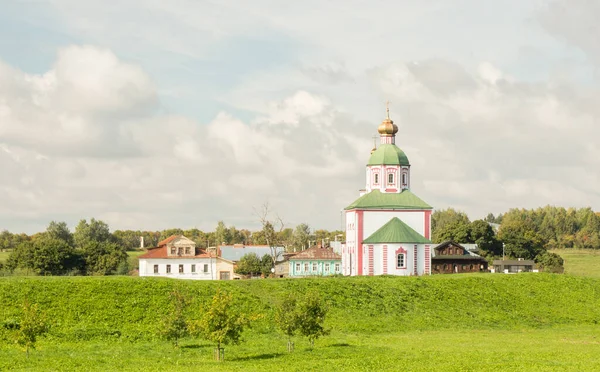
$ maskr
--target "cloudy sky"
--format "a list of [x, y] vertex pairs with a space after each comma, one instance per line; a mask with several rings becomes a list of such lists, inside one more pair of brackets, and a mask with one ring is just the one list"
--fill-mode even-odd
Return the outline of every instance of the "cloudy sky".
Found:
[[281, 1], [43, 0], [35, 1], [3, 0], [0, 15], [0, 229], [29, 233], [41, 230], [53, 219], [75, 224], [79, 219], [94, 217], [107, 221], [113, 229], [215, 228], [218, 219], [242, 229], [259, 225], [252, 209], [267, 201], [290, 226], [305, 222], [316, 228], [338, 229], [341, 210], [358, 196], [376, 128], [385, 115], [384, 101], [390, 99], [392, 117], [399, 126], [397, 144], [407, 153], [412, 165], [412, 191], [438, 209], [452, 207], [467, 212], [472, 219], [518, 207], [531, 208], [548, 205], [600, 208], [600, 95], [597, 68], [600, 64], [600, 2], [585, 0], [408, 0], [388, 1], [329, 0]]

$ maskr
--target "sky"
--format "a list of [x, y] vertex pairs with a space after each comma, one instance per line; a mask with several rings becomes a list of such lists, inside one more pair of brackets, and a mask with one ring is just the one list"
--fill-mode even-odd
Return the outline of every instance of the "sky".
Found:
[[112, 229], [159, 230], [175, 227], [213, 230], [219, 220], [239, 228], [259, 228], [256, 212], [266, 203], [290, 228], [300, 223], [331, 230], [340, 228], [342, 210], [358, 197], [377, 126], [385, 116], [385, 101], [389, 99], [391, 116], [399, 128], [396, 144], [405, 151], [411, 163], [411, 190], [436, 209], [455, 208], [475, 219], [517, 208], [535, 208], [550, 205], [600, 209], [600, 93], [597, 69], [600, 65], [600, 25], [594, 17], [600, 13], [600, 2], [585, 0], [396, 0], [307, 0], [299, 2], [275, 1], [126, 0], [109, 2], [98, 0], [2, 0], [0, 15], [0, 230], [31, 233], [44, 230], [50, 220], [65, 221], [72, 226], [85, 217], [105, 220]]

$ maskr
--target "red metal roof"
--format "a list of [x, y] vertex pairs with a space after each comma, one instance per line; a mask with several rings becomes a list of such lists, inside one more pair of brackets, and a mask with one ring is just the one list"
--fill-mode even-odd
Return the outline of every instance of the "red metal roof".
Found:
[[196, 249], [196, 253], [194, 256], [176, 255], [168, 255], [168, 247], [163, 246], [159, 247], [150, 249], [145, 253], [139, 256], [139, 258], [166, 258], [170, 259], [193, 258], [206, 258], [215, 257], [206, 252]]
[[332, 248], [322, 248], [318, 246], [314, 246], [297, 254], [291, 257], [290, 256], [290, 260], [334, 260], [340, 260], [341, 256], [334, 252]]
[[169, 243], [177, 238], [181, 236], [182, 235], [173, 235], [159, 242], [157, 246], [160, 247]]

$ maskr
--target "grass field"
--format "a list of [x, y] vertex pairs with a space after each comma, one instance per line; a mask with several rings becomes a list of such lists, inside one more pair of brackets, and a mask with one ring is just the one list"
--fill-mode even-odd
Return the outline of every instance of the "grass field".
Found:
[[551, 251], [560, 255], [564, 260], [564, 266], [566, 274], [578, 275], [592, 277], [600, 277], [600, 251], [585, 249], [559, 249]]
[[0, 252], [0, 263], [2, 262], [6, 262], [6, 261], [8, 258], [11, 252]]
[[[600, 279], [541, 273], [512, 275], [477, 274], [465, 275], [442, 275], [420, 278], [377, 277], [267, 280], [215, 282], [211, 281], [184, 281], [156, 278], [108, 277], [60, 277], [0, 278], [0, 366], [0, 370], [89, 371], [133, 370], [172, 371], [211, 370], [256, 371], [370, 370], [377, 371], [415, 370], [470, 371], [502, 370], [521, 371], [577, 371], [600, 370]], [[194, 317], [218, 287], [238, 298], [238, 307], [248, 314], [260, 313], [264, 315], [244, 337], [245, 342], [237, 346], [225, 346], [226, 361], [220, 364], [212, 360], [213, 346], [202, 340], [186, 338], [179, 349], [157, 339], [157, 332], [169, 306], [169, 292], [176, 287], [192, 299], [190, 309]], [[310, 350], [306, 339], [296, 338], [296, 352], [286, 353], [286, 340], [273, 326], [273, 310], [280, 298], [289, 293], [301, 293], [317, 289], [328, 302], [330, 309], [326, 323], [333, 333], [316, 342], [315, 348]], [[2, 323], [19, 318], [20, 305], [25, 299], [37, 303], [49, 319], [50, 331], [28, 357], [11, 342], [9, 330], [2, 334]]]
[[44, 340], [28, 359], [23, 352], [13, 347], [0, 347], [0, 370], [89, 371], [203, 371], [314, 371], [329, 370], [352, 371], [431, 371], [435, 370], [454, 371], [493, 371], [500, 370], [523, 371], [585, 371], [600, 370], [600, 326], [588, 327], [563, 327], [544, 329], [500, 330], [486, 330], [398, 331], [388, 334], [334, 334], [317, 342], [313, 350], [308, 349], [306, 340], [296, 340], [296, 350], [290, 354], [286, 352], [286, 341], [283, 337], [274, 335], [249, 335], [245, 344], [225, 348], [225, 362], [218, 363], [212, 360], [212, 345], [190, 339], [185, 341], [179, 350], [165, 342], [142, 342], [138, 343], [116, 342], [55, 343]]

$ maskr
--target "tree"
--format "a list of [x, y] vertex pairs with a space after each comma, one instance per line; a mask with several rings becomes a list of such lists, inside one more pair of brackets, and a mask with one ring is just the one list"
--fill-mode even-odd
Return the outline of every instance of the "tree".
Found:
[[74, 269], [80, 268], [82, 263], [80, 255], [78, 255], [74, 248], [65, 241], [51, 236], [47, 233], [43, 233], [33, 240], [21, 243], [10, 255], [7, 264], [7, 268], [12, 271], [17, 268], [28, 269], [39, 275], [62, 275]]
[[172, 342], [175, 347], [178, 347], [178, 341], [189, 334], [189, 331], [185, 316], [185, 309], [188, 303], [187, 299], [177, 288], [169, 294], [171, 301], [171, 307], [168, 314], [163, 320], [160, 331], [160, 335], [165, 339]]
[[70, 231], [66, 223], [62, 222], [51, 221], [46, 230], [47, 235], [52, 238], [61, 240], [68, 244], [69, 246], [73, 246], [74, 242], [73, 239], [73, 235]]
[[564, 270], [563, 263], [564, 265], [564, 260], [557, 254], [546, 251], [536, 256], [535, 260], [537, 264], [541, 267], [543, 271], [548, 272], [558, 273], [562, 273]]
[[476, 220], [471, 223], [470, 230], [471, 235], [470, 239], [473, 243], [477, 244], [478, 248], [487, 254], [492, 256], [497, 255], [501, 255], [502, 251], [502, 245], [497, 239], [495, 233], [493, 229], [489, 224], [489, 223], [483, 220]]
[[215, 245], [229, 244], [231, 240], [230, 231], [227, 227], [223, 221], [219, 221], [217, 226], [215, 230], [215, 234], [214, 239], [216, 240]]
[[38, 304], [31, 305], [27, 300], [23, 305], [23, 312], [19, 323], [16, 330], [16, 340], [17, 344], [24, 348], [29, 357], [29, 349], [35, 349], [35, 345], [37, 341], [37, 338], [47, 332], [47, 328], [45, 315], [38, 310]]
[[236, 267], [235, 272], [244, 275], [257, 275], [262, 272], [262, 263], [257, 254], [252, 252], [253, 253], [248, 253], [241, 257]]
[[[270, 207], [268, 203], [264, 203], [259, 211], [254, 210], [262, 225], [262, 235], [266, 243], [270, 248], [271, 257], [273, 265], [273, 267], [276, 263], [280, 253], [278, 249], [281, 245], [280, 237], [278, 234], [282, 232], [285, 227], [283, 220], [279, 215], [276, 215], [273, 222], [269, 219], [271, 212]], [[275, 226], [275, 225], [277, 225], [277, 232]]]
[[265, 279], [271, 275], [271, 271], [274, 267], [272, 260], [270, 255], [266, 254], [261, 258], [260, 265], [260, 271], [262, 274]]
[[288, 337], [288, 352], [292, 352], [294, 348], [294, 344], [292, 338], [298, 330], [300, 325], [300, 319], [297, 307], [298, 302], [296, 296], [290, 293], [280, 304], [275, 315], [275, 320], [279, 329]]
[[543, 238], [537, 233], [531, 220], [523, 219], [516, 216], [506, 215], [499, 232], [498, 237], [505, 245], [505, 251], [510, 257], [517, 258], [533, 259], [539, 254], [545, 251]]
[[301, 334], [309, 339], [311, 347], [314, 347], [314, 341], [320, 337], [329, 334], [329, 330], [325, 329], [323, 324], [328, 310], [320, 295], [316, 292], [308, 292], [298, 307], [298, 312], [299, 316], [298, 320], [299, 324], [299, 330]]
[[115, 272], [121, 262], [127, 259], [127, 254], [124, 247], [119, 245], [114, 237], [110, 232], [108, 225], [104, 222], [92, 218], [89, 223], [85, 220], [81, 220], [75, 229], [74, 238], [76, 247], [82, 251], [85, 260], [85, 264], [87, 272], [93, 274], [106, 275]]
[[464, 212], [460, 212], [450, 208], [449, 209], [436, 211], [432, 214], [432, 241], [440, 243], [447, 240], [453, 240], [459, 243], [469, 243], [463, 239], [471, 237], [469, 231], [470, 221], [468, 217]]
[[221, 345], [238, 344], [241, 342], [241, 336], [244, 329], [249, 326], [251, 321], [259, 317], [256, 316], [247, 316], [237, 309], [236, 304], [234, 303], [232, 295], [228, 294], [218, 289], [216, 293], [213, 297], [211, 304], [207, 308], [203, 309], [202, 316], [199, 321], [192, 323], [192, 329], [193, 333], [201, 335], [208, 340], [216, 344], [215, 353], [215, 359], [221, 361], [224, 359], [224, 350]]

